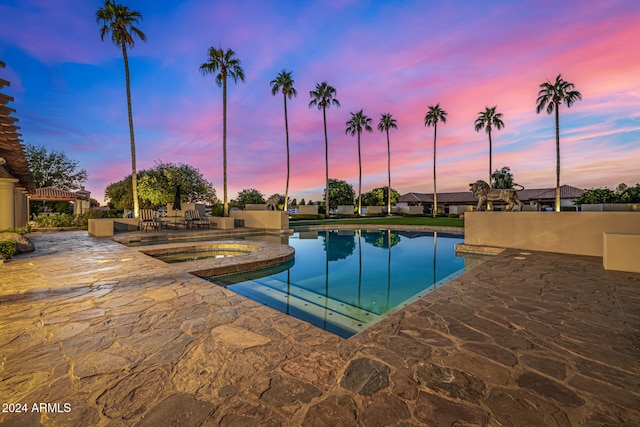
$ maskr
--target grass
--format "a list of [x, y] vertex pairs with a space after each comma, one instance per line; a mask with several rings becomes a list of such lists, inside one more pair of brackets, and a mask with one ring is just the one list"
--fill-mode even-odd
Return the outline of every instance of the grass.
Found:
[[439, 217], [435, 218], [431, 217], [393, 217], [389, 218], [370, 218], [335, 220], [300, 221], [291, 221], [289, 226], [304, 226], [313, 225], [336, 224], [365, 224], [388, 225], [412, 225], [435, 226], [464, 227], [464, 219]]

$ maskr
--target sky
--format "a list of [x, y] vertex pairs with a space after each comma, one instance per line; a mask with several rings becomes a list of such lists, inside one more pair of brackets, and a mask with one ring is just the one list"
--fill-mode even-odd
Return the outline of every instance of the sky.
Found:
[[[245, 82], [228, 83], [228, 180], [230, 200], [242, 189], [255, 188], [267, 196], [285, 191], [286, 170], [283, 95], [272, 96], [270, 82], [283, 70], [292, 71], [298, 96], [288, 101], [291, 166], [290, 197], [321, 200], [325, 181], [325, 151], [322, 111], [309, 107], [310, 93], [323, 80], [335, 88], [341, 107], [327, 109], [330, 177], [347, 181], [358, 191], [357, 138], [344, 132], [351, 114], [361, 110], [372, 119], [373, 132], [362, 134], [362, 192], [387, 185], [387, 140], [376, 127], [382, 113], [392, 113], [399, 128], [390, 130], [392, 187], [401, 192], [433, 192], [434, 128], [423, 125], [428, 106], [439, 104], [448, 114], [446, 122], [437, 127], [437, 192], [469, 190], [469, 183], [489, 177], [489, 143], [486, 131], [475, 132], [474, 122], [485, 107], [497, 106], [506, 127], [493, 131], [493, 169], [509, 166], [516, 182], [527, 188], [555, 187], [555, 116], [535, 112], [539, 85], [560, 75], [582, 93], [582, 100], [560, 108], [561, 183], [587, 189], [640, 183], [640, 3], [636, 0], [445, 1], [380, 1], [340, 0], [304, 1], [118, 0], [144, 17], [136, 26], [146, 34], [146, 43], [137, 39], [129, 54], [138, 171], [153, 167], [156, 161], [188, 164], [199, 169], [222, 200], [222, 90], [211, 76], [199, 72], [209, 47], [234, 49], [245, 74]], [[64, 152], [89, 173], [86, 188], [101, 202], [106, 186], [132, 173], [122, 52], [108, 37], [101, 41], [95, 13], [105, 2], [97, 0], [0, 0], [0, 59], [7, 64], [0, 77], [12, 83], [4, 92], [12, 96], [24, 143]]]

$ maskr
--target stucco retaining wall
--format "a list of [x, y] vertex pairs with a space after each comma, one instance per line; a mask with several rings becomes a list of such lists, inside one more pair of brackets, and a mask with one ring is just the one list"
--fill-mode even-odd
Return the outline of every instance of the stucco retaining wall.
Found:
[[244, 220], [244, 226], [251, 228], [262, 228], [269, 229], [284, 230], [289, 228], [289, 220], [287, 212], [279, 211], [231, 211], [229, 216], [235, 219], [239, 219]]
[[640, 234], [640, 213], [634, 212], [467, 212], [465, 216], [465, 244], [471, 245], [501, 247], [594, 256], [603, 256], [603, 233], [615, 233]]

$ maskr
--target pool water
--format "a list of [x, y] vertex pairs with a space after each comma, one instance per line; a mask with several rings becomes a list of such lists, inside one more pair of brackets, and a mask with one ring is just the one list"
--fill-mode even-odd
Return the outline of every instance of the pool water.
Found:
[[223, 258], [247, 255], [252, 251], [233, 250], [227, 249], [209, 249], [211, 250], [187, 251], [181, 251], [168, 253], [157, 255], [151, 255], [155, 258], [163, 261], [167, 263], [173, 263], [193, 261], [214, 258]]
[[439, 233], [382, 230], [376, 231], [354, 230], [299, 232], [289, 238], [289, 244], [295, 248], [295, 262], [268, 269], [208, 279], [242, 295], [343, 337], [347, 338], [364, 329], [465, 272], [465, 259], [455, 255], [454, 245], [463, 241], [462, 236]]

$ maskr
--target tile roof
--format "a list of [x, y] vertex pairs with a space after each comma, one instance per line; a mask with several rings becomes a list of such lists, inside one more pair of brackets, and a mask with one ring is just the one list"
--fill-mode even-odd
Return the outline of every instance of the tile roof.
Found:
[[68, 191], [53, 187], [45, 187], [36, 189], [34, 194], [30, 197], [31, 200], [38, 201], [74, 201], [78, 199], [84, 199], [85, 197], [74, 192]]
[[[526, 189], [518, 191], [519, 199], [524, 202], [529, 201], [555, 200], [555, 187], [546, 189]], [[453, 204], [475, 203], [477, 200], [470, 191], [466, 192], [459, 192], [437, 193], [437, 197], [438, 203]], [[417, 193], [411, 192], [401, 196], [398, 201], [409, 203], [433, 203], [433, 193]], [[575, 187], [567, 185], [563, 185], [560, 187], [562, 199], [571, 199], [576, 198], [583, 194], [585, 190]]]

